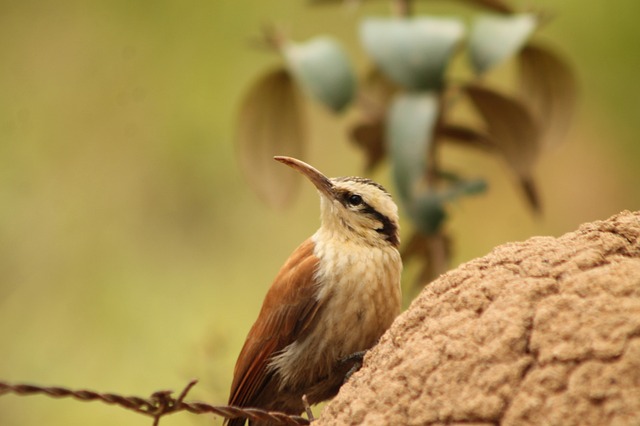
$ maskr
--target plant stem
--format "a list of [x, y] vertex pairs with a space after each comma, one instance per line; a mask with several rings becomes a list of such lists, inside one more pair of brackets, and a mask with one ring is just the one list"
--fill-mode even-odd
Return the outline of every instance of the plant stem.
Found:
[[404, 18], [410, 17], [412, 14], [413, 4], [413, 0], [391, 0], [391, 7], [393, 15]]

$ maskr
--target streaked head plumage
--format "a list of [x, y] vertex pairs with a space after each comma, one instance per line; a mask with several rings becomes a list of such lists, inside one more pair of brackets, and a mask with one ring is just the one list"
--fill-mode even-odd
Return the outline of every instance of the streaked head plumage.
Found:
[[288, 165], [306, 176], [317, 188], [321, 196], [321, 213], [322, 227], [329, 231], [337, 231], [347, 239], [355, 239], [371, 245], [390, 244], [397, 248], [399, 244], [399, 237], [398, 210], [390, 195], [383, 186], [369, 179], [361, 177], [345, 177], [329, 178], [311, 166], [299, 160], [288, 157], [275, 157], [275, 159]]

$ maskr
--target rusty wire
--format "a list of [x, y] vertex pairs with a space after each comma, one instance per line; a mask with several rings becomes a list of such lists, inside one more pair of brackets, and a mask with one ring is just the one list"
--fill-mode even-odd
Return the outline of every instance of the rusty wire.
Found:
[[63, 398], [67, 397], [82, 401], [98, 401], [128, 409], [154, 418], [153, 426], [158, 425], [161, 417], [175, 412], [186, 411], [196, 414], [211, 413], [229, 419], [240, 418], [240, 417], [255, 421], [268, 421], [275, 424], [296, 426], [310, 424], [309, 420], [299, 416], [294, 416], [279, 412], [272, 412], [256, 408], [244, 408], [232, 406], [216, 406], [201, 402], [185, 402], [184, 399], [193, 386], [198, 382], [193, 379], [183, 390], [177, 398], [172, 397], [172, 391], [155, 391], [148, 399], [135, 396], [126, 396], [110, 393], [101, 393], [85, 389], [75, 390], [62, 387], [48, 387], [29, 384], [11, 384], [0, 380], [0, 396], [7, 394], [12, 394], [24, 396], [39, 394], [55, 398]]

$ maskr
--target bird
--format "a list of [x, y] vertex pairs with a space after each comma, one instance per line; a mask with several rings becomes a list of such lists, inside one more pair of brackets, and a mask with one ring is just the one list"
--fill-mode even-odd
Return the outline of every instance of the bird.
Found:
[[[398, 209], [391, 196], [380, 184], [363, 177], [345, 177], [329, 178], [307, 163], [288, 156], [277, 156], [273, 158], [307, 177], [320, 194], [320, 228], [291, 254], [278, 273], [267, 292], [257, 319], [249, 331], [236, 363], [228, 403], [234, 406], [258, 408], [295, 415], [301, 414], [307, 406], [302, 400], [303, 394], [311, 405], [327, 400], [335, 396], [345, 379], [344, 361], [373, 347], [401, 311], [401, 285], [402, 261], [398, 248], [400, 243]], [[245, 425], [244, 417], [227, 421], [229, 426]], [[269, 422], [249, 422], [253, 426], [265, 426]]]

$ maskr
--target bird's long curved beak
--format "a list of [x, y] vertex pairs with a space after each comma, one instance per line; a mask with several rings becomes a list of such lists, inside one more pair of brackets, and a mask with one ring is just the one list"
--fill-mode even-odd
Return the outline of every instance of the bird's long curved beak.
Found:
[[332, 182], [322, 173], [310, 165], [300, 160], [291, 157], [283, 156], [275, 156], [274, 159], [289, 166], [301, 173], [309, 179], [321, 193], [329, 198], [334, 198], [334, 187]]

